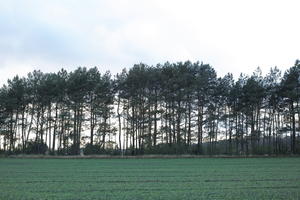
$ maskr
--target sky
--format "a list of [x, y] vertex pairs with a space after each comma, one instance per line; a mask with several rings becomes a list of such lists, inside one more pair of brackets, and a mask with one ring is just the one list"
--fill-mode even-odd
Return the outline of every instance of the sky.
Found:
[[250, 74], [259, 66], [265, 74], [270, 68], [276, 66], [283, 71], [293, 65], [296, 59], [300, 59], [300, 18], [299, 13], [300, 1], [284, 0], [189, 0], [46, 0], [0, 0], [0, 84], [5, 83], [7, 79], [17, 74], [23, 76], [34, 69], [46, 72], [55, 72], [62, 68], [72, 70], [80, 66], [91, 67], [98, 66], [101, 72], [109, 70], [114, 74], [141, 62], [151, 65], [159, 63], [184, 61], [189, 60], [193, 62], [198, 61], [212, 65], [221, 77], [228, 72], [233, 73], [234, 77], [238, 77], [240, 73]]

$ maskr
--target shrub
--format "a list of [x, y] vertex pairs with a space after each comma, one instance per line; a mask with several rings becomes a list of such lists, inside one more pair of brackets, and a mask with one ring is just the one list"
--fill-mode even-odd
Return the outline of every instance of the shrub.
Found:
[[27, 154], [45, 154], [48, 149], [48, 147], [45, 143], [37, 141], [29, 141], [27, 144], [27, 145], [24, 151]]
[[104, 154], [104, 150], [102, 149], [100, 145], [93, 145], [89, 143], [88, 143], [83, 150], [84, 154], [87, 155], [100, 154]]
[[98, 154], [103, 155], [121, 155], [121, 151], [118, 149], [113, 149], [111, 148], [107, 149], [103, 149], [103, 148], [101, 145], [97, 144], [93, 145], [89, 143], [88, 143], [83, 150], [83, 153], [86, 155], [94, 155]]

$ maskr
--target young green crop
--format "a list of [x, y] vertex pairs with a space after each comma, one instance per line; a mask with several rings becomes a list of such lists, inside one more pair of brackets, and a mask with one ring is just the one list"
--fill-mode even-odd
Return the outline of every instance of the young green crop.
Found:
[[300, 199], [300, 158], [252, 158], [246, 159], [210, 158], [202, 159], [0, 159], [0, 200], [59, 199], [82, 200], [91, 199], [134, 200], [151, 199], [155, 200], [160, 199], [227, 199]]

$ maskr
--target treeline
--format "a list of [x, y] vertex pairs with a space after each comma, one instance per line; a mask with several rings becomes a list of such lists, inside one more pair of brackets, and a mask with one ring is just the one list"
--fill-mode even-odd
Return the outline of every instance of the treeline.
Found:
[[63, 69], [56, 73], [44, 73], [40, 71], [33, 71], [25, 77], [16, 76], [5, 84], [0, 90], [0, 152], [5, 153], [40, 153], [63, 154], [80, 154], [82, 149], [85, 154], [125, 154], [129, 155], [144, 154], [291, 154], [300, 153], [300, 136], [299, 132], [300, 112], [299, 102], [300, 98], [300, 61], [282, 74], [278, 68], [271, 68], [269, 73], [263, 77], [259, 68], [250, 76], [242, 75], [235, 81], [230, 73], [222, 77], [218, 77], [215, 70], [209, 65], [198, 62], [194, 63], [186, 62], [158, 64], [157, 66], [149, 66], [141, 63], [112, 77], [108, 71], [102, 75], [96, 67], [88, 69], [80, 67], [70, 73]]

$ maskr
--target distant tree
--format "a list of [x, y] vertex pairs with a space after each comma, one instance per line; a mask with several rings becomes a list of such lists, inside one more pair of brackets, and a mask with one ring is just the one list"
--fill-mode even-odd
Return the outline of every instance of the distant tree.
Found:
[[296, 61], [295, 65], [286, 71], [283, 77], [281, 84], [281, 88], [280, 93], [284, 99], [285, 104], [288, 108], [288, 118], [291, 123], [290, 128], [291, 126], [291, 145], [290, 145], [292, 153], [296, 153], [296, 114], [299, 113], [299, 105], [298, 107], [299, 102], [299, 98], [300, 92], [299, 94], [300, 81], [299, 76], [300, 78], [300, 62]]
[[122, 152], [126, 154], [162, 153], [177, 154], [185, 153], [208, 154], [279, 154], [291, 153], [295, 154], [300, 152], [299, 126], [300, 120], [300, 62], [296, 61], [295, 65], [286, 71], [282, 77], [279, 68], [272, 68], [267, 75], [263, 77], [259, 67], [250, 77], [243, 74], [235, 81], [231, 73], [219, 78], [212, 66], [198, 62], [194, 63], [187, 61], [183, 62], [158, 64], [154, 66], [149, 66], [143, 63], [137, 64], [113, 77], [109, 72], [101, 74], [97, 67], [91, 68], [79, 67], [70, 73], [63, 69], [55, 73], [45, 73], [35, 70], [23, 78], [16, 76], [9, 80], [0, 89], [0, 150], [9, 153], [40, 153], [79, 154], [81, 148], [85, 147], [85, 152], [114, 154]]

